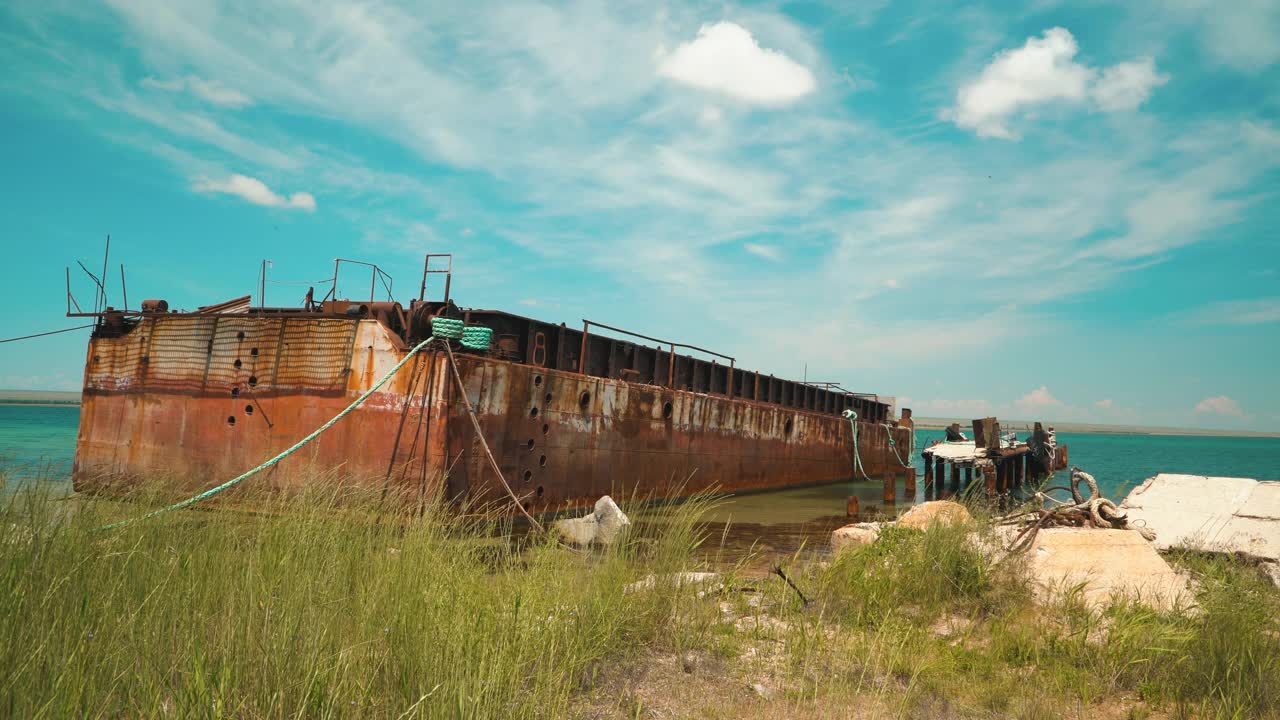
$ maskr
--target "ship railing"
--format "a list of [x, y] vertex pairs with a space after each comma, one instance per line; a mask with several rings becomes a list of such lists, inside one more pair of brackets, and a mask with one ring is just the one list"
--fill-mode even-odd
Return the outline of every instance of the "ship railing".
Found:
[[581, 344], [579, 368], [581, 374], [586, 374], [588, 366], [589, 345], [588, 341], [591, 327], [594, 327], [665, 345], [669, 348], [669, 357], [667, 387], [673, 387], [675, 379], [676, 348], [680, 348], [699, 352], [729, 361], [726, 394], [733, 397], [733, 382], [736, 359], [732, 357], [721, 353], [697, 346], [657, 338], [597, 322], [583, 319], [583, 332]]

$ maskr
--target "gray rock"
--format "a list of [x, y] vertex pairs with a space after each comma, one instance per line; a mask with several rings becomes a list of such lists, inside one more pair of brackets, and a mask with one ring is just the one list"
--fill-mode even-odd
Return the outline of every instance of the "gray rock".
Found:
[[862, 546], [876, 542], [879, 538], [882, 524], [877, 522], [868, 522], [866, 523], [856, 523], [843, 526], [833, 531], [830, 540], [832, 551], [838, 553], [845, 548]]
[[630, 520], [609, 496], [603, 496], [596, 502], [592, 513], [579, 518], [562, 519], [555, 522], [552, 527], [566, 543], [582, 546], [586, 546], [595, 543], [607, 545], [616, 541], [630, 525]]

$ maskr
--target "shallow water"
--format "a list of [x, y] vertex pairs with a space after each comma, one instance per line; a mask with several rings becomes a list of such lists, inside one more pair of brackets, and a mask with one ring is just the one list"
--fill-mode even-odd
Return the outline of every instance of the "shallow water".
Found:
[[[1069, 460], [1095, 475], [1104, 494], [1118, 500], [1135, 485], [1160, 472], [1280, 479], [1280, 438], [1256, 438], [1125, 434], [1059, 433], [1059, 442], [1069, 447]], [[755, 564], [767, 564], [807, 547], [825, 547], [829, 531], [844, 524], [847, 497], [857, 495], [864, 518], [908, 507], [900, 479], [897, 493], [899, 501], [894, 508], [881, 507], [881, 483], [851, 482], [729, 497], [719, 502], [710, 512], [710, 532], [726, 540], [723, 560], [733, 562], [756, 550], [762, 555]], [[15, 478], [37, 478], [50, 482], [67, 483], [73, 458], [79, 413], [79, 407], [0, 406], [0, 464]], [[942, 437], [942, 431], [918, 431], [917, 448]], [[923, 469], [918, 453], [911, 459], [917, 467], [918, 489], [923, 492]]]

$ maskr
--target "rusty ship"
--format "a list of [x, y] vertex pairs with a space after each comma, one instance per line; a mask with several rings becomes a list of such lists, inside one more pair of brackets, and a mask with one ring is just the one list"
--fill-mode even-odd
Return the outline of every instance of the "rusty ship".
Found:
[[[69, 314], [96, 317], [87, 352], [73, 478], [76, 489], [90, 492], [162, 476], [201, 488], [224, 481], [281, 452], [346, 408], [431, 334], [432, 318], [448, 317], [493, 330], [488, 348], [445, 352], [437, 344], [418, 353], [350, 415], [255, 481], [278, 489], [296, 488], [327, 472], [412, 498], [443, 497], [460, 502], [498, 501], [506, 496], [497, 469], [528, 512], [548, 512], [589, 506], [602, 495], [663, 499], [707, 489], [742, 492], [848, 481], [858, 472], [881, 479], [904, 471], [891, 444], [910, 445], [910, 423], [897, 424], [892, 400], [835, 386], [790, 380], [739, 367], [733, 357], [584, 320], [580, 329], [496, 310], [460, 308], [450, 297], [452, 256], [428, 255], [419, 294], [406, 307], [391, 299], [374, 300], [383, 271], [372, 264], [369, 300], [339, 299], [334, 289], [317, 302], [311, 290], [297, 308], [253, 305], [249, 296], [191, 311], [170, 310], [165, 300], [145, 300], [139, 309], [100, 307], [80, 313], [68, 290]], [[428, 279], [443, 286], [443, 298], [426, 300]], [[337, 288], [338, 271], [352, 261], [337, 260], [331, 288]], [[448, 364], [452, 355], [461, 381], [456, 384]], [[470, 421], [470, 405], [481, 430]]]

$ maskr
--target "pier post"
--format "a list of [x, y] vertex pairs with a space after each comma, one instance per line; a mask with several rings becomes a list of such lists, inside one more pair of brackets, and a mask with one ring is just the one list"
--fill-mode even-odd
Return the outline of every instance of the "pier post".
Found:
[[950, 495], [954, 495], [959, 492], [960, 486], [960, 468], [958, 464], [953, 462], [951, 468], [951, 472]]
[[848, 518], [855, 519], [859, 516], [860, 508], [859, 498], [855, 495], [850, 495], [847, 499], [846, 514]]
[[964, 469], [964, 474], [963, 487], [967, 489], [972, 483], [973, 479], [973, 466], [967, 465]]
[[942, 497], [946, 482], [946, 464], [944, 458], [939, 457], [935, 461], [935, 470], [934, 475], [935, 479], [934, 486], [934, 499], [939, 499]]
[[1011, 462], [1012, 466], [1013, 484], [1015, 488], [1021, 488], [1024, 483], [1024, 469], [1025, 463], [1023, 454], [1013, 457]]
[[884, 475], [883, 484], [883, 500], [885, 504], [892, 505], [896, 503], [896, 475], [892, 472], [888, 472]]
[[986, 493], [989, 498], [993, 498], [998, 494], [997, 475], [996, 467], [993, 463], [982, 466], [982, 470], [984, 478]]
[[929, 500], [933, 492], [934, 481], [933, 466], [933, 458], [926, 456], [924, 459], [924, 496], [925, 500]]
[[916, 468], [910, 467], [905, 470], [904, 494], [907, 499], [914, 500], [916, 493]]

